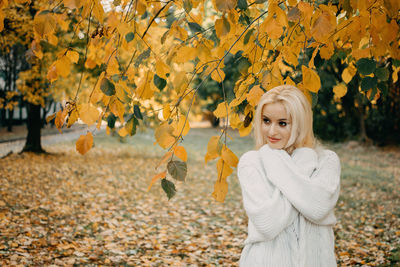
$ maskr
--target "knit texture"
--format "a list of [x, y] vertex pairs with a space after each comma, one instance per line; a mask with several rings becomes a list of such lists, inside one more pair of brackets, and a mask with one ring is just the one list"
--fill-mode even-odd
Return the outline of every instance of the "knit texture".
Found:
[[309, 148], [298, 148], [290, 155], [284, 150], [271, 149], [267, 144], [256, 151], [248, 151], [240, 158], [238, 166], [238, 176], [242, 190], [243, 204], [248, 216], [248, 235], [241, 255], [240, 262], [240, 267], [260, 267], [264, 266], [273, 267], [298, 267], [337, 266], [334, 251], [334, 238], [332, 226], [337, 222], [333, 211], [338, 198], [340, 189], [340, 160], [335, 152], [328, 150], [316, 150]]

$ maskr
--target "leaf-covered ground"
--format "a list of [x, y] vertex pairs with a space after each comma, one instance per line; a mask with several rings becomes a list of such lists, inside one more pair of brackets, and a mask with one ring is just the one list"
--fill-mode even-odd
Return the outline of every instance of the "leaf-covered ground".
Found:
[[[214, 201], [211, 196], [216, 175], [215, 163], [204, 164], [203, 158], [209, 137], [219, 133], [212, 129], [192, 129], [183, 143], [189, 154], [187, 183], [176, 182], [177, 194], [169, 202], [158, 181], [149, 192], [145, 192], [152, 176], [157, 173], [154, 169], [163, 153], [153, 142], [151, 133], [145, 133], [123, 141], [100, 134], [95, 138], [95, 147], [83, 157], [77, 153], [73, 142], [62, 143], [45, 147], [51, 155], [13, 154], [0, 160], [0, 266], [95, 266], [99, 265], [146, 266], [237, 266], [247, 229], [247, 219], [242, 204], [240, 188], [235, 173], [228, 178], [229, 190], [225, 203], [221, 204]], [[386, 151], [349, 144], [328, 146], [339, 153], [342, 163], [341, 195], [336, 210], [339, 223], [335, 226], [336, 252], [339, 266], [396, 266], [400, 261], [400, 198], [399, 189], [400, 151]], [[236, 134], [232, 134], [236, 141], [227, 144], [238, 156], [252, 148], [251, 138], [238, 139]]]

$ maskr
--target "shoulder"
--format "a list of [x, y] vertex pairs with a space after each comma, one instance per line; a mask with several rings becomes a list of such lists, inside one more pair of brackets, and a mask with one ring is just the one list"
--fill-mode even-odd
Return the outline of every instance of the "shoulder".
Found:
[[245, 165], [253, 165], [256, 161], [257, 160], [259, 155], [258, 156], [258, 151], [254, 150], [251, 150], [246, 152], [240, 157], [238, 165], [238, 167]]
[[333, 151], [328, 149], [322, 149], [318, 151], [318, 154], [320, 158], [320, 162], [325, 162], [331, 166], [335, 167], [340, 169], [341, 166], [340, 159], [336, 152]]
[[328, 158], [334, 160], [339, 160], [339, 157], [336, 152], [333, 151], [328, 149], [322, 149], [318, 151], [317, 151], [320, 157], [324, 158]]

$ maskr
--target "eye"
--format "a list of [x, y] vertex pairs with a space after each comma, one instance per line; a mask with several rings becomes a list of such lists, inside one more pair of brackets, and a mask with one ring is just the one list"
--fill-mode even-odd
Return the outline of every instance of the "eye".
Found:
[[279, 125], [283, 127], [287, 126], [287, 122], [281, 121], [280, 120]]
[[267, 124], [271, 121], [267, 118], [263, 118], [264, 123]]

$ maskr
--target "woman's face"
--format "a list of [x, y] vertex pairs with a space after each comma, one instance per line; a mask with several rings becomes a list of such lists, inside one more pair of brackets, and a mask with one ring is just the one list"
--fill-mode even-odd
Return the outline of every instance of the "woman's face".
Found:
[[292, 125], [290, 116], [287, 112], [283, 104], [279, 102], [263, 105], [262, 116], [262, 125], [261, 129], [263, 137], [266, 143], [268, 143], [271, 148], [276, 149], [284, 149], [290, 137], [291, 129]]

